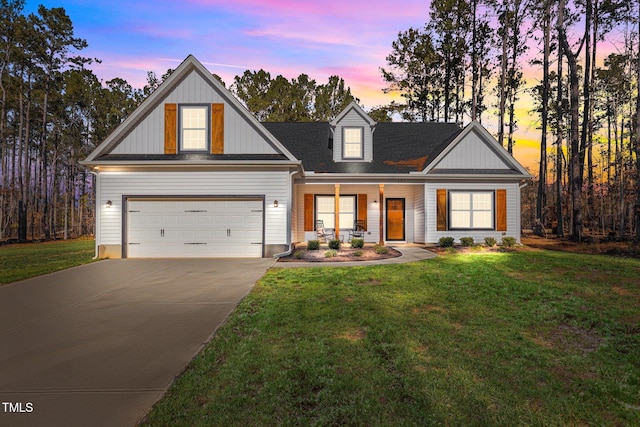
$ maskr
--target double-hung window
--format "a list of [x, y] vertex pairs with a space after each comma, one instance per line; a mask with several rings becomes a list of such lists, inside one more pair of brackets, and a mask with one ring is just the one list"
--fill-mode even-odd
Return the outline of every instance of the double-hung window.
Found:
[[355, 160], [364, 158], [364, 129], [361, 127], [344, 127], [342, 136], [343, 140], [343, 159], [351, 159]]
[[495, 208], [493, 191], [449, 191], [450, 204], [449, 217], [449, 229], [494, 229], [494, 210]]
[[[322, 220], [325, 228], [335, 229], [335, 196], [323, 195], [316, 195], [316, 220]], [[339, 225], [341, 229], [353, 228], [356, 217], [356, 195], [345, 195], [340, 197], [339, 202]]]
[[181, 105], [179, 118], [180, 122], [180, 151], [185, 152], [207, 152], [209, 145], [209, 106], [205, 105]]

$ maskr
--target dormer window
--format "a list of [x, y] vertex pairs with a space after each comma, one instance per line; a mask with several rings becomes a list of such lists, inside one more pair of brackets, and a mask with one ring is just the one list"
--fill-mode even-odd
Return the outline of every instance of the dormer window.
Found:
[[207, 152], [209, 144], [209, 133], [208, 129], [209, 105], [182, 105], [180, 109], [180, 151], [185, 152]]
[[342, 127], [343, 135], [343, 159], [348, 160], [359, 160], [364, 158], [364, 129], [361, 127]]

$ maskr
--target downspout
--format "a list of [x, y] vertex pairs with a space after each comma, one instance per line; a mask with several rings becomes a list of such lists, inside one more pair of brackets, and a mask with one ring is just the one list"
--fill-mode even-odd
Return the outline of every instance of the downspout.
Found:
[[276, 259], [287, 256], [291, 254], [293, 250], [292, 235], [292, 212], [294, 200], [293, 187], [292, 183], [293, 181], [293, 176], [299, 172], [297, 171], [291, 171], [288, 182], [289, 203], [287, 205], [287, 241], [289, 246], [288, 250], [280, 253], [274, 254], [272, 257]]
[[[519, 205], [521, 210], [522, 209], [521, 204], [521, 197], [522, 189], [529, 185], [527, 183], [529, 182], [525, 181], [519, 185], [519, 191], [517, 196], [518, 198], [518, 207]], [[521, 214], [518, 218], [518, 231], [519, 229], [517, 242], [521, 244], [522, 227], [522, 223]]]

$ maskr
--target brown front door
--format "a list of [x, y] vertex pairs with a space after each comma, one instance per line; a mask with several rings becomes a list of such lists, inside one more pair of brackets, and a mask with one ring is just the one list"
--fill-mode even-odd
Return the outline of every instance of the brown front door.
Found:
[[405, 215], [405, 198], [386, 198], [386, 241], [401, 241], [405, 240], [405, 229], [404, 225]]

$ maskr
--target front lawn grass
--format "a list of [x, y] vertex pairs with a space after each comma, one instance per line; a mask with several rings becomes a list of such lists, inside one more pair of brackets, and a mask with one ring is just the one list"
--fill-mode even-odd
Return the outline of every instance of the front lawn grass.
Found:
[[95, 254], [95, 241], [91, 239], [74, 239], [72, 240], [53, 241], [41, 243], [11, 244], [0, 247], [0, 285], [9, 283], [91, 262]]
[[530, 250], [500, 253], [452, 254], [417, 263], [353, 268], [272, 269], [267, 273], [149, 415], [145, 425], [197, 426], [310, 425], [416, 426], [435, 425], [545, 425], [640, 425], [640, 260]]

